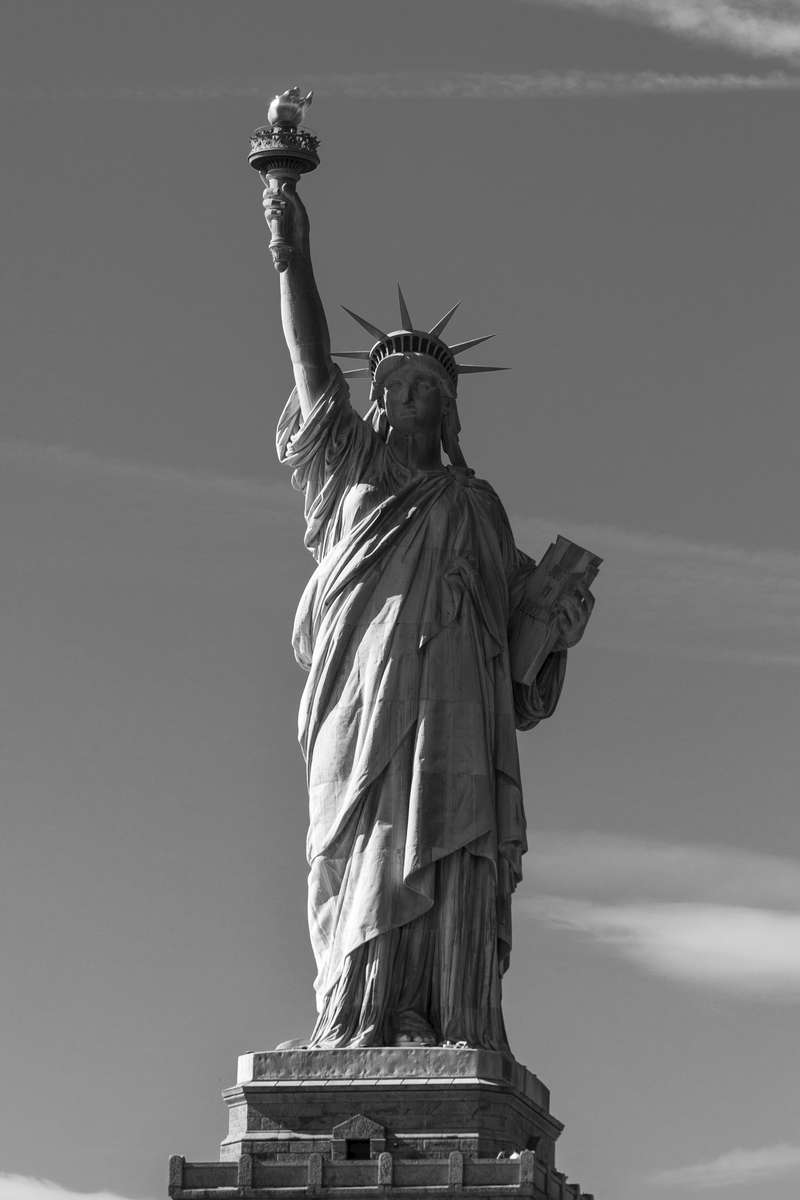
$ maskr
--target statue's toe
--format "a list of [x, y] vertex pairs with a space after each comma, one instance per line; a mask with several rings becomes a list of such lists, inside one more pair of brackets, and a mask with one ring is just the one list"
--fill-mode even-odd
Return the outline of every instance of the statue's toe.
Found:
[[409, 1009], [393, 1013], [390, 1025], [390, 1032], [391, 1044], [400, 1046], [411, 1045], [432, 1046], [436, 1045], [438, 1040], [430, 1023], [420, 1013]]

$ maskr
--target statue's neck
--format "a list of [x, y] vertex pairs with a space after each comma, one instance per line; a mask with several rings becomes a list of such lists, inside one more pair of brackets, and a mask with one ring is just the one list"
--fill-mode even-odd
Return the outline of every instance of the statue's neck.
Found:
[[409, 435], [404, 434], [390, 427], [387, 440], [396, 459], [410, 470], [428, 471], [443, 467], [441, 453], [441, 443], [439, 431], [435, 430], [420, 432]]

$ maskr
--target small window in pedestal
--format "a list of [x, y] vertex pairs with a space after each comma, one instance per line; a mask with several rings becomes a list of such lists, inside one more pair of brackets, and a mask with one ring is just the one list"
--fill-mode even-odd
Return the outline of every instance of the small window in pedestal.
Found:
[[370, 1139], [346, 1139], [346, 1158], [350, 1160], [365, 1160], [370, 1158]]

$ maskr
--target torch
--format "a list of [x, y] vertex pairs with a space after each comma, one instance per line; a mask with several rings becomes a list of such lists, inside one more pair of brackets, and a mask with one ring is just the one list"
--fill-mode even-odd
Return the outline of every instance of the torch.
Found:
[[[302, 98], [299, 88], [295, 86], [274, 97], [268, 109], [268, 125], [255, 129], [250, 140], [249, 164], [259, 173], [264, 184], [277, 196], [288, 181], [294, 186], [302, 174], [312, 171], [319, 165], [318, 149], [319, 139], [306, 130], [300, 130], [305, 110], [312, 102], [313, 92]], [[276, 270], [282, 272], [287, 269], [292, 252], [292, 246], [285, 238], [283, 226], [284, 216], [270, 218], [270, 248]]]

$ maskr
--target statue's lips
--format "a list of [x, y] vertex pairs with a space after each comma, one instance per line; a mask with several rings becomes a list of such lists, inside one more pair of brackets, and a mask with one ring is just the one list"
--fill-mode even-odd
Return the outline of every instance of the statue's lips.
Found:
[[419, 419], [416, 409], [415, 408], [405, 409], [400, 413], [395, 416], [394, 423], [395, 426], [414, 426], [418, 424]]

